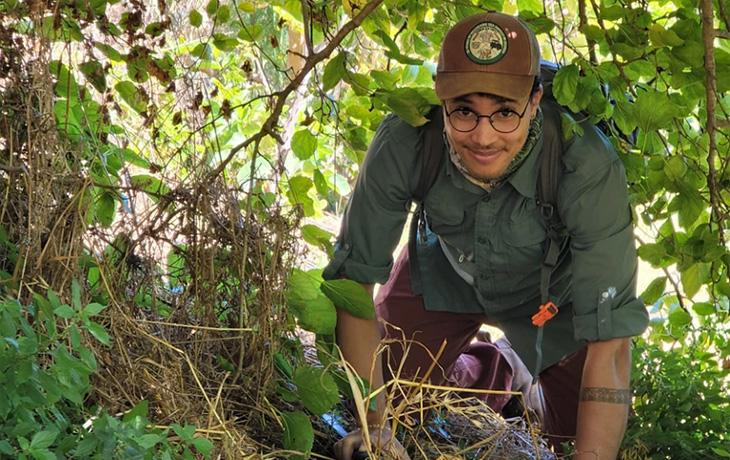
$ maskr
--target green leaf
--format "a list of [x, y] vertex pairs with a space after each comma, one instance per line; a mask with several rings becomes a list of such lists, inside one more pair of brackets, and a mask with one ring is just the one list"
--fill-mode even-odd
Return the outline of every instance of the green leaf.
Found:
[[673, 201], [669, 209], [678, 211], [679, 223], [682, 227], [689, 229], [697, 220], [708, 206], [708, 205], [698, 191], [691, 189], [677, 195]]
[[122, 418], [123, 423], [129, 423], [135, 421], [133, 420], [139, 417], [143, 420], [147, 420], [147, 415], [149, 412], [149, 403], [144, 399], [139, 402], [128, 412]]
[[314, 215], [314, 203], [313, 199], [309, 197], [308, 192], [313, 186], [312, 180], [306, 177], [299, 175], [292, 177], [289, 181], [289, 191], [287, 194], [291, 204], [296, 205], [301, 205], [305, 216], [310, 216]]
[[116, 211], [117, 205], [116, 195], [110, 191], [104, 191], [99, 195], [95, 204], [95, 215], [101, 225], [106, 228], [110, 227], [112, 225]]
[[659, 267], [663, 265], [664, 261], [668, 255], [663, 245], [654, 243], [650, 243], [648, 244], [644, 244], [639, 247], [637, 251], [639, 257], [648, 262], [654, 266]]
[[149, 169], [151, 165], [149, 161], [141, 156], [135, 152], [127, 148], [121, 150], [123, 159], [127, 162], [136, 166], [143, 167], [141, 168]]
[[685, 270], [681, 272], [681, 278], [685, 293], [689, 298], [693, 298], [697, 293], [702, 285], [706, 283], [709, 279], [710, 273], [710, 264], [704, 263], [696, 263]]
[[190, 443], [194, 438], [195, 430], [195, 426], [191, 425], [185, 425], [184, 427], [178, 424], [171, 425], [174, 432], [182, 439], [186, 442]]
[[202, 24], [203, 17], [202, 16], [197, 10], [191, 10], [189, 14], [189, 21], [191, 25], [192, 26], [196, 28], [200, 27]]
[[72, 299], [72, 304], [73, 308], [77, 311], [81, 311], [81, 289], [78, 281], [74, 278], [71, 283]]
[[214, 447], [213, 443], [209, 440], [205, 438], [201, 437], [197, 437], [193, 439], [192, 443], [196, 450], [200, 452], [205, 458], [209, 458], [212, 451]]
[[640, 296], [646, 305], [653, 305], [664, 293], [666, 285], [667, 280], [667, 276], [660, 276], [653, 280], [646, 289]]
[[301, 455], [293, 455], [288, 458], [295, 459], [304, 459], [309, 458], [314, 441], [314, 432], [310, 421], [306, 414], [300, 411], [295, 412], [286, 412], [281, 414], [282, 419], [284, 426], [284, 434], [283, 445], [286, 450], [301, 452]]
[[137, 437], [135, 440], [140, 446], [147, 450], [150, 449], [163, 440], [162, 436], [158, 434], [144, 434], [144, 435]]
[[319, 169], [315, 169], [313, 173], [314, 184], [318, 194], [322, 198], [326, 198], [329, 194], [330, 188], [325, 177]]
[[98, 303], [89, 303], [83, 310], [83, 314], [87, 317], [91, 317], [97, 315], [107, 307], [106, 305], [102, 305]]
[[217, 0], [211, 0], [207, 3], [206, 8], [206, 13], [210, 16], [214, 16], [217, 11], [218, 11], [219, 5], [219, 1]]
[[665, 168], [665, 172], [668, 178], [672, 179], [671, 180], [680, 182], [683, 181], [687, 172], [687, 165], [681, 155], [674, 155], [667, 160]]
[[108, 333], [103, 326], [95, 322], [91, 321], [84, 326], [98, 341], [105, 345], [110, 345], [110, 337]]
[[309, 366], [305, 366], [297, 368], [294, 374], [293, 379], [302, 403], [307, 409], [316, 415], [321, 415], [330, 410], [339, 400], [339, 395], [338, 388], [333, 377], [327, 372], [322, 369]]
[[694, 312], [701, 316], [705, 316], [713, 314], [717, 311], [716, 310], [713, 304], [706, 302], [696, 302], [692, 307]]
[[326, 64], [322, 78], [323, 90], [328, 91], [333, 88], [338, 82], [342, 80], [346, 73], [346, 69], [345, 65], [346, 61], [346, 52], [340, 52], [337, 56], [332, 59]]
[[345, 310], [357, 317], [367, 319], [375, 319], [375, 314], [373, 300], [370, 294], [364, 288], [361, 284], [351, 280], [343, 279], [337, 280], [328, 280], [323, 282], [321, 286], [322, 291], [337, 307]]
[[670, 324], [674, 327], [680, 328], [685, 326], [691, 323], [691, 316], [685, 311], [681, 308], [676, 308], [669, 316], [669, 320]]
[[570, 64], [559, 69], [556, 74], [553, 80], [553, 87], [552, 91], [556, 101], [562, 105], [570, 105], [575, 99], [579, 81], [579, 67], [574, 64]]
[[665, 29], [662, 25], [656, 23], [649, 25], [649, 38], [655, 47], [660, 48], [671, 46], [681, 46], [685, 41], [677, 35], [674, 31]]
[[297, 299], [289, 298], [289, 305], [293, 314], [297, 319], [300, 327], [313, 333], [329, 335], [334, 334], [337, 321], [336, 309], [332, 301], [320, 292], [314, 299]]
[[32, 449], [29, 451], [35, 460], [57, 460], [57, 456], [54, 453], [47, 449]]
[[121, 81], [115, 85], [115, 90], [126, 103], [134, 110], [140, 114], [146, 110], [149, 99], [146, 93], [137, 88], [135, 84], [130, 81]]
[[291, 142], [292, 152], [301, 160], [305, 160], [311, 157], [315, 153], [317, 146], [317, 138], [307, 129], [303, 129], [294, 133]]
[[[386, 93], [384, 102], [396, 115], [404, 120], [412, 126], [421, 126], [429, 121], [424, 115], [430, 107], [430, 103], [414, 89], [410, 88], [400, 88]], [[379, 90], [375, 92], [382, 94]]]
[[543, 4], [541, 0], [517, 0], [517, 6], [520, 13], [527, 11], [537, 13], [541, 13], [543, 10]]
[[118, 62], [122, 62], [124, 59], [122, 55], [116, 49], [109, 45], [99, 42], [97, 42], [93, 45], [104, 54], [109, 60]]
[[57, 437], [59, 433], [57, 430], [45, 430], [37, 433], [32, 437], [30, 444], [30, 449], [46, 449], [51, 446]]
[[131, 186], [141, 190], [150, 196], [150, 197], [154, 202], [158, 202], [161, 197], [171, 192], [168, 186], [158, 178], [148, 175], [141, 174], [130, 177]]
[[54, 308], [54, 313], [55, 315], [65, 319], [69, 319], [73, 318], [76, 314], [75, 310], [73, 309], [68, 305], [63, 304], [55, 309]]
[[646, 132], [650, 132], [666, 128], [674, 118], [676, 113], [675, 106], [667, 94], [653, 90], [648, 89], [639, 93], [633, 107], [633, 113], [637, 121], [638, 127]]
[[333, 235], [327, 231], [311, 224], [302, 226], [301, 233], [304, 240], [308, 243], [319, 248], [329, 255], [332, 253], [333, 246], [331, 240], [333, 239]]
[[730, 458], [730, 452], [727, 450], [723, 448], [719, 447], [711, 447], [711, 450], [720, 457], [725, 458]]
[[80, 64], [79, 68], [86, 78], [98, 92], [103, 93], [106, 89], [106, 75], [101, 63], [97, 61], [88, 61]]

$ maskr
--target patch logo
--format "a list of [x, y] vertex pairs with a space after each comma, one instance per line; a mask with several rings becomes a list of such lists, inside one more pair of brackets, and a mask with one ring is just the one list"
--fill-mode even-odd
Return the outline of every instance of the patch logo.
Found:
[[491, 22], [484, 22], [475, 26], [468, 34], [465, 43], [465, 50], [469, 58], [474, 62], [478, 64], [490, 64], [498, 61], [503, 58], [507, 51], [508, 42], [504, 31], [496, 24]]

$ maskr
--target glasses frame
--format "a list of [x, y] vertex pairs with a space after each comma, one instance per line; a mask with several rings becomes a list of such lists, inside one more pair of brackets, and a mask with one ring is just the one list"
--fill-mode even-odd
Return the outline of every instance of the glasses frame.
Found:
[[[525, 107], [521, 113], [518, 113], [511, 109], [507, 109], [516, 114], [520, 118], [517, 124], [513, 129], [506, 131], [499, 129], [494, 125], [492, 118], [495, 114], [506, 109], [500, 109], [499, 109], [488, 115], [482, 115], [469, 108], [460, 107], [454, 108], [450, 113], [444, 104], [444, 112], [446, 115], [452, 128], [461, 133], [466, 133], [474, 131], [479, 125], [481, 118], [485, 118], [488, 119], [491, 126], [495, 131], [505, 134], [512, 133], [518, 129], [525, 114], [531, 102], [532, 97], [529, 97]], [[476, 122], [472, 128], [468, 130], [462, 130], [455, 127], [451, 119], [451, 115], [458, 110], [467, 110], [476, 115]]]

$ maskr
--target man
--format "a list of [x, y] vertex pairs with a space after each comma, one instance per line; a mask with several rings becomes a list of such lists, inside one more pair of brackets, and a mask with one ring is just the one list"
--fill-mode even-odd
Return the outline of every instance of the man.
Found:
[[[376, 388], [395, 369], [401, 366], [400, 377], [421, 378], [445, 341], [446, 345], [429, 380], [465, 388], [510, 389], [516, 368], [513, 351], [529, 366], [541, 361], [537, 372], [544, 405], [543, 429], [557, 450], [561, 441], [575, 438], [576, 459], [615, 459], [624, 433], [630, 400], [630, 337], [642, 333], [648, 324], [647, 312], [635, 293], [636, 259], [624, 168], [609, 142], [591, 124], [583, 123], [584, 135], [574, 139], [564, 148], [556, 208], [568, 234], [549, 284], [550, 297], [560, 311], [540, 329], [530, 321], [540, 305], [540, 269], [547, 240], [544, 219], [539, 212], [537, 185], [545, 130], [556, 128], [544, 122], [543, 88], [539, 80], [540, 56], [536, 37], [520, 19], [498, 13], [486, 13], [463, 19], [445, 35], [434, 85], [443, 106], [445, 161], [423, 203], [427, 224], [393, 265], [391, 255], [401, 234], [423, 159], [423, 129], [413, 128], [394, 116], [386, 118], [375, 135], [347, 209], [335, 254], [325, 273], [325, 278], [344, 277], [360, 282], [372, 295], [374, 283], [384, 283], [375, 301], [378, 320], [363, 320], [338, 309], [337, 341], [349, 363]], [[367, 418], [372, 443], [388, 444], [392, 435], [386, 426], [382, 398]], [[508, 353], [488, 341], [472, 341], [483, 322], [503, 329], [512, 348]], [[384, 366], [374, 354], [383, 336], [415, 342], [407, 353], [391, 345], [389, 362]], [[354, 450], [363, 449], [361, 430], [357, 429], [335, 445], [338, 460], [350, 460]], [[506, 396], [486, 399], [499, 412], [507, 402]], [[391, 444], [399, 458], [409, 458], [396, 440]]]

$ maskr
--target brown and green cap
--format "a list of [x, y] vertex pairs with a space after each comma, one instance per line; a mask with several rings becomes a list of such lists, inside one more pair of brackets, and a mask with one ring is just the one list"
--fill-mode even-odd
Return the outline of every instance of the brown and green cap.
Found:
[[473, 93], [486, 93], [516, 100], [524, 100], [529, 94], [535, 78], [540, 72], [540, 56], [539, 45], [534, 34], [522, 20], [512, 16], [495, 12], [489, 12], [468, 17], [458, 23], [447, 32], [441, 48], [435, 82], [435, 91], [440, 100], [445, 100]]

